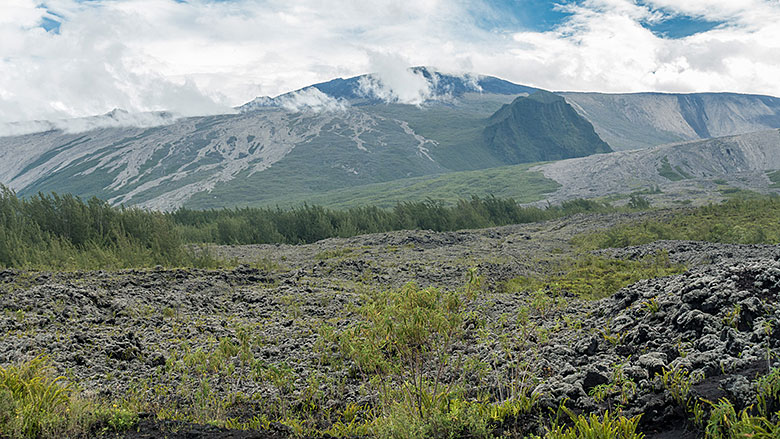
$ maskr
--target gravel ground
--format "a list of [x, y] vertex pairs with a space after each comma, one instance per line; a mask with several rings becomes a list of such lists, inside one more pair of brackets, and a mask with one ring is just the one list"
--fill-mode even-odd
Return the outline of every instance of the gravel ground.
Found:
[[[232, 270], [165, 269], [55, 273], [0, 270], [0, 364], [9, 364], [47, 353], [58, 371], [91, 395], [111, 399], [136, 397], [154, 408], [194, 406], [206, 380], [212, 400], [231, 402], [220, 406], [224, 415], [246, 420], [267, 405], [280, 406], [301, 400], [314, 381], [322, 392], [318, 404], [329, 409], [372, 402], [354, 368], [323, 360], [323, 351], [339, 356], [320, 334], [324, 323], [340, 332], [358, 319], [355, 310], [367, 290], [395, 288], [410, 282], [452, 290], [464, 286], [469, 268], [476, 267], [488, 290], [470, 305], [475, 320], [466, 322], [466, 339], [452, 348], [456, 355], [477, 360], [486, 367], [467, 371], [463, 379], [469, 394], [506, 395], [509, 380], [525, 374], [536, 378], [526, 382], [540, 397], [541, 406], [555, 407], [566, 398], [577, 412], [622, 407], [626, 415], [643, 414], [641, 427], [649, 437], [685, 437], [686, 417], [654, 376], [665, 368], [683, 367], [700, 380], [693, 394], [713, 400], [723, 396], [744, 407], [754, 396], [749, 381], [768, 369], [767, 352], [776, 353], [780, 343], [780, 247], [727, 245], [670, 241], [637, 247], [601, 251], [606, 256], [633, 260], [665, 250], [673, 261], [686, 263], [691, 268], [685, 274], [641, 281], [598, 303], [565, 296], [539, 304], [531, 294], [499, 289], [504, 280], [546, 272], [550, 260], [573, 253], [570, 240], [575, 234], [650, 215], [663, 218], [667, 213], [584, 215], [541, 223], [459, 232], [402, 231], [342, 239], [330, 239], [306, 246], [272, 245], [215, 247], [217, 254], [243, 264]], [[290, 431], [280, 425], [268, 432], [239, 432], [192, 424], [164, 423], [146, 416], [128, 438], [156, 437], [166, 432], [167, 437], [286, 437]], [[593, 398], [593, 389], [616, 381], [620, 379], [634, 383], [635, 391]], [[214, 356], [227, 342], [242, 349], [253, 363]], [[524, 321], [519, 316], [530, 307], [534, 311]], [[285, 379], [268, 379], [269, 370]]]

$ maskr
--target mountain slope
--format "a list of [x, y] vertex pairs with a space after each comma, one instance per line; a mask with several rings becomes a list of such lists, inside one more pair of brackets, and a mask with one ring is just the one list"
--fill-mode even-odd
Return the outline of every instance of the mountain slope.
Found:
[[[424, 86], [419, 95], [427, 100], [412, 105], [386, 94], [388, 86], [371, 75], [336, 80], [312, 86], [274, 98], [259, 98], [243, 107], [238, 114], [176, 119], [164, 113], [143, 116], [149, 124], [140, 128], [122, 127], [136, 116], [118, 112], [79, 122], [83, 133], [50, 128], [74, 126], [68, 123], [47, 125], [48, 132], [0, 138], [0, 181], [23, 195], [52, 191], [104, 198], [115, 204], [136, 205], [158, 209], [172, 209], [184, 205], [201, 208], [298, 203], [311, 200], [348, 206], [351, 197], [370, 203], [399, 199], [409, 187], [409, 197], [428, 193], [450, 199], [456, 191], [467, 197], [470, 185], [480, 188], [475, 194], [500, 193], [530, 201], [555, 185], [541, 178], [530, 178], [522, 172], [481, 172], [519, 163], [537, 162], [609, 152], [610, 142], [625, 149], [780, 125], [780, 99], [758, 96], [723, 94], [674, 95], [652, 94], [614, 95], [575, 93], [553, 94], [490, 77], [445, 75], [426, 68], [414, 68], [408, 73]], [[647, 161], [652, 177], [630, 180], [646, 171], [632, 170], [620, 181], [620, 190], [666, 180], [664, 176], [700, 175], [669, 155], [667, 162]], [[564, 185], [554, 197], [567, 196], [570, 187], [582, 197], [607, 191], [591, 169], [598, 169], [601, 157], [588, 160], [593, 190], [579, 186], [582, 181], [554, 173], [546, 175]], [[503, 189], [499, 185], [529, 185], [529, 189]], [[692, 157], [687, 160], [710, 163], [712, 157]], [[603, 172], [622, 172], [618, 162], [615, 169]]]
[[[21, 136], [0, 138], [0, 180], [24, 196], [40, 191], [67, 192], [82, 196], [99, 196], [114, 204], [136, 205], [157, 209], [173, 209], [180, 206], [219, 207], [246, 205], [261, 205], [279, 201], [316, 199], [324, 193], [409, 178], [438, 175], [461, 170], [484, 169], [537, 160], [546, 154], [535, 150], [558, 144], [551, 136], [556, 132], [566, 132], [571, 139], [577, 137], [563, 119], [549, 119], [547, 131], [536, 137], [516, 138], [502, 137], [501, 153], [481, 135], [488, 125], [499, 124], [506, 126], [534, 119], [529, 112], [540, 108], [516, 108], [512, 114], [520, 118], [500, 118], [493, 114], [517, 95], [511, 94], [465, 92], [463, 79], [437, 75], [435, 82], [450, 93], [447, 98], [416, 105], [378, 103], [314, 108], [262, 107], [236, 114], [180, 119], [168, 125], [146, 128], [103, 127], [77, 134], [56, 130]], [[482, 84], [493, 91], [511, 92], [528, 89], [497, 80]], [[305, 99], [336, 99], [319, 91]], [[566, 115], [582, 119], [572, 110]], [[554, 105], [566, 104], [559, 97]], [[528, 126], [518, 130], [527, 133]]]
[[544, 199], [546, 194], [554, 192], [560, 185], [536, 171], [528, 171], [532, 164], [522, 164], [477, 170], [452, 172], [448, 173], [398, 179], [382, 182], [322, 191], [279, 193], [270, 193], [268, 197], [261, 200], [254, 199], [250, 202], [242, 202], [240, 191], [228, 192], [228, 188], [217, 187], [212, 192], [197, 194], [185, 203], [184, 207], [195, 209], [207, 209], [225, 205], [218, 200], [227, 198], [236, 201], [234, 205], [239, 206], [245, 205], [279, 207], [288, 208], [306, 203], [337, 208], [347, 208], [371, 205], [381, 207], [392, 207], [399, 203], [407, 201], [424, 201], [430, 198], [453, 206], [458, 200], [474, 196], [485, 197], [491, 195], [502, 198], [512, 198], [521, 203], [528, 203]]
[[506, 163], [522, 163], [557, 160], [568, 158], [585, 156], [598, 153], [611, 152], [610, 148], [595, 132], [592, 125], [578, 114], [563, 98], [554, 94], [540, 91], [526, 97], [519, 97], [509, 105], [505, 105], [489, 119], [489, 125], [483, 130], [483, 138], [489, 150]]
[[[292, 113], [281, 110], [269, 110], [245, 115], [229, 115], [183, 119], [171, 125], [146, 129], [130, 128], [106, 128], [75, 134], [53, 131], [23, 136], [0, 138], [0, 181], [11, 186], [23, 195], [41, 191], [69, 192], [84, 196], [99, 196], [117, 204], [136, 204], [152, 208], [169, 209], [178, 206], [197, 193], [212, 190], [217, 184], [238, 183], [237, 179], [264, 173], [286, 159], [295, 163], [287, 180], [277, 179], [283, 187], [268, 188], [278, 191], [289, 190], [291, 182], [306, 180], [299, 176], [318, 176], [311, 184], [328, 189], [359, 183], [382, 181], [394, 178], [438, 173], [446, 171], [426, 155], [425, 141], [420, 141], [404, 122], [356, 111], [321, 113]], [[246, 189], [250, 195], [264, 192], [266, 188], [259, 186]]]
[[723, 93], [670, 94], [654, 93], [614, 94], [558, 92], [581, 114], [593, 124], [596, 132], [615, 150], [639, 149], [668, 143], [747, 133], [780, 127], [780, 98], [766, 96]]
[[669, 145], [639, 150], [625, 151], [567, 160], [532, 167], [530, 171], [536, 171], [562, 185], [555, 193], [549, 195], [548, 200], [559, 201], [576, 198], [588, 198], [659, 189], [663, 192], [718, 193], [728, 185], [745, 189], [771, 191], [767, 171], [780, 170], [780, 129]]

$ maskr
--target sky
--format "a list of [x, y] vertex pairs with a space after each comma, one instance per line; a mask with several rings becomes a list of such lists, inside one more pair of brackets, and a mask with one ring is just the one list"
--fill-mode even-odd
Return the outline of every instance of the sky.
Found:
[[117, 108], [133, 112], [168, 110], [184, 116], [223, 113], [258, 96], [273, 96], [322, 81], [372, 72], [403, 72], [405, 67], [425, 65], [447, 72], [491, 75], [543, 89], [612, 92], [686, 92], [729, 91], [780, 96], [780, 0], [218, 0], [0, 0], [0, 122], [58, 119], [102, 114]]

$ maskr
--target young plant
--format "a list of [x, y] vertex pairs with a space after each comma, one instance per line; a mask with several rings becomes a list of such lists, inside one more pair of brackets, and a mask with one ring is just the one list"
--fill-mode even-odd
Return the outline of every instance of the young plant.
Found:
[[563, 406], [563, 410], [568, 414], [571, 419], [571, 425], [562, 425], [556, 420], [545, 435], [544, 439], [636, 439], [644, 439], [644, 434], [637, 432], [640, 416], [629, 418], [619, 415], [612, 414], [608, 410], [601, 417], [596, 414], [591, 414], [587, 416], [581, 414], [577, 416]]
[[663, 368], [661, 374], [655, 374], [660, 377], [664, 388], [669, 392], [673, 399], [679, 406], [688, 411], [692, 403], [689, 397], [690, 391], [697, 377], [695, 376], [690, 376], [688, 371], [679, 367], [671, 369]]
[[[466, 306], [481, 289], [481, 280], [474, 270], [470, 270], [465, 288], [458, 292], [448, 292], [433, 288], [421, 288], [411, 283], [398, 290], [368, 293], [366, 302], [359, 311], [364, 319], [339, 335], [339, 346], [343, 355], [353, 361], [359, 373], [378, 386], [384, 403], [385, 421], [382, 425], [399, 434], [416, 436], [431, 426], [440, 425], [441, 419], [450, 419], [457, 400], [456, 391], [462, 360], [452, 354], [452, 346], [462, 338]], [[411, 421], [405, 424], [391, 422], [402, 414]], [[415, 425], [424, 430], [406, 431]]]

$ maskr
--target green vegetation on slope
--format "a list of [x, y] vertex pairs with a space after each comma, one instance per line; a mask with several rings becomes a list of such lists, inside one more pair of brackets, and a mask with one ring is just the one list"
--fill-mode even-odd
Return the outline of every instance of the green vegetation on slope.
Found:
[[[270, 196], [254, 207], [272, 206], [286, 208], [308, 204], [313, 204], [335, 209], [344, 209], [363, 206], [374, 206], [384, 208], [390, 208], [402, 202], [408, 201], [417, 202], [432, 199], [440, 201], [447, 206], [456, 205], [459, 200], [473, 196], [486, 197], [493, 195], [499, 198], [511, 198], [520, 203], [527, 203], [541, 200], [545, 194], [553, 192], [560, 187], [558, 183], [545, 177], [539, 172], [528, 170], [532, 165], [523, 164], [472, 171], [465, 171], [402, 179], [333, 190], [321, 193], [288, 193], [284, 196]], [[200, 209], [226, 205], [220, 198], [238, 196], [237, 200], [242, 200], [240, 193], [220, 194], [216, 200], [213, 194], [193, 197], [184, 207], [191, 209]], [[236, 206], [245, 202], [237, 201]]]
[[661, 164], [661, 166], [658, 170], [659, 175], [668, 179], [671, 181], [678, 181], [691, 178], [688, 174], [683, 171], [679, 166], [672, 168], [667, 157], [663, 157]]
[[780, 198], [772, 198], [734, 199], [721, 204], [700, 207], [664, 220], [647, 220], [636, 223], [618, 226], [608, 230], [578, 236], [574, 241], [586, 249], [621, 247], [646, 244], [659, 240], [690, 240], [728, 243], [751, 244], [780, 244]]
[[503, 107], [490, 118], [483, 134], [483, 139], [490, 151], [504, 162], [510, 164], [557, 160], [585, 156], [598, 153], [612, 152], [611, 148], [596, 134], [592, 125], [575, 111], [563, 98], [552, 93], [539, 91], [529, 96], [518, 98], [510, 104]]
[[778, 171], [769, 172], [767, 175], [771, 182], [770, 188], [780, 188], [780, 170], [776, 170]]
[[435, 103], [421, 107], [396, 104], [373, 106], [369, 111], [389, 118], [406, 121], [416, 134], [435, 141], [437, 146], [428, 145], [430, 155], [445, 168], [455, 171], [491, 168], [508, 164], [492, 154], [482, 140], [481, 134], [489, 117], [504, 105], [512, 101], [513, 97], [508, 95], [470, 94], [462, 98], [462, 103], [453, 104]]

